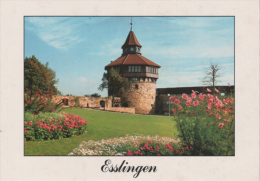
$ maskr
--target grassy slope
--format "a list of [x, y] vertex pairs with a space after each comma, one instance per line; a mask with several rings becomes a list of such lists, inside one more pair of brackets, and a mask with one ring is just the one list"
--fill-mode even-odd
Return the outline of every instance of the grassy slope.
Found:
[[132, 135], [138, 134], [151, 135], [155, 135], [171, 137], [175, 138], [177, 132], [175, 127], [175, 123], [172, 117], [162, 116], [137, 115], [118, 113], [107, 112], [74, 108], [68, 108], [63, 111], [70, 113], [80, 116], [88, 121], [88, 131], [86, 134], [74, 137], [58, 140], [43, 141], [39, 141], [25, 142], [25, 155], [66, 155], [79, 145], [81, 141], [96, 140], [107, 139], [115, 137], [123, 137], [127, 134]]

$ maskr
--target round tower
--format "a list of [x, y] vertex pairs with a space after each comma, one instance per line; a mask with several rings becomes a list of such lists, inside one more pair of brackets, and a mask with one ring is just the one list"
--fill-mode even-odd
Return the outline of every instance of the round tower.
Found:
[[142, 47], [131, 28], [131, 29], [126, 39], [125, 43], [121, 47], [123, 51], [121, 57], [112, 62], [105, 67], [105, 70], [109, 71], [112, 67], [117, 70], [119, 70], [119, 72], [122, 76], [127, 78], [130, 82], [130, 87], [129, 91], [122, 96], [122, 100], [121, 105], [124, 107], [135, 107], [135, 112], [139, 114], [145, 114], [154, 113], [155, 108], [156, 88], [156, 82], [158, 78], [158, 70], [160, 66], [148, 59], [141, 55], [141, 49]]

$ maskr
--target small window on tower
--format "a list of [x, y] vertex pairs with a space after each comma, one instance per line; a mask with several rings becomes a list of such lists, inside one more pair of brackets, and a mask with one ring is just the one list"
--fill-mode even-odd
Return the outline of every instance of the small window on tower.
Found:
[[138, 85], [136, 83], [135, 88], [136, 89], [138, 89]]
[[131, 72], [131, 66], [128, 66], [128, 72]]

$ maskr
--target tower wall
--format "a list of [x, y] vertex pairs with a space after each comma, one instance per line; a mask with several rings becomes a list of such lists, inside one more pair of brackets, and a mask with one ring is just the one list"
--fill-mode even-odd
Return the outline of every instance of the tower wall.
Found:
[[[129, 107], [135, 107], [135, 113], [140, 114], [152, 114], [155, 112], [155, 108], [156, 88], [156, 83], [154, 82], [135, 82], [131, 83], [129, 91], [124, 95], [122, 96], [123, 100], [121, 101], [127, 102]], [[138, 89], [136, 89], [136, 84], [138, 87]]]

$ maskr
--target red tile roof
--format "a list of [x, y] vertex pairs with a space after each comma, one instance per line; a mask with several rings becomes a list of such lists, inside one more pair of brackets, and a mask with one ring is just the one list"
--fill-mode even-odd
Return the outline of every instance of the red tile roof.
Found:
[[127, 38], [125, 42], [122, 46], [122, 48], [129, 45], [134, 45], [142, 47], [141, 44], [140, 45], [133, 31], [130, 31]]
[[159, 65], [144, 57], [140, 55], [136, 54], [127, 54], [129, 55], [122, 56], [117, 59], [106, 66], [105, 69], [108, 69], [106, 68], [120, 65], [139, 65], [154, 66], [160, 68], [160, 66]]

